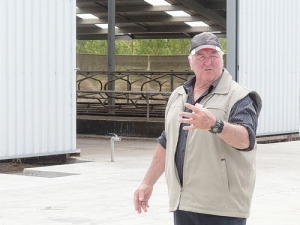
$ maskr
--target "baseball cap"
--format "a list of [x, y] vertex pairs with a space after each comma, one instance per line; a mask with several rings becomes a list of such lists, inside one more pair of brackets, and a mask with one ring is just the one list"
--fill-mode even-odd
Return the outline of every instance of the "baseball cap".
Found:
[[190, 54], [193, 55], [200, 50], [205, 49], [212, 49], [216, 50], [220, 52], [223, 52], [218, 38], [212, 33], [207, 32], [203, 32], [193, 37], [191, 41], [190, 48]]

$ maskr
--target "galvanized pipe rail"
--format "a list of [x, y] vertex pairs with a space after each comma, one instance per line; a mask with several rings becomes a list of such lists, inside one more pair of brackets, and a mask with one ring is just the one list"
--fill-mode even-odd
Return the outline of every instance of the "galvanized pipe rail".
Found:
[[[147, 113], [147, 121], [149, 121], [150, 109], [150, 105], [149, 101], [150, 99], [150, 95], [161, 95], [170, 96], [172, 92], [160, 92], [142, 91], [113, 91], [109, 90], [99, 91], [79, 90], [78, 89], [77, 93], [88, 93], [97, 94], [101, 93], [108, 94], [114, 94], [113, 98], [117, 98], [119, 97], [115, 95], [121, 94], [122, 95], [130, 94], [135, 95], [146, 95]], [[107, 105], [108, 107], [112, 107], [113, 106]]]
[[[188, 71], [179, 72], [173, 71], [114, 71], [114, 80], [108, 80], [108, 75], [111, 75], [111, 72], [105, 71], [77, 71], [77, 108], [78, 114], [92, 115], [93, 114], [112, 115], [111, 110], [112, 108], [116, 115], [146, 115], [149, 122], [149, 116], [156, 116], [163, 117], [166, 104], [171, 93], [175, 88], [183, 83], [194, 74]], [[107, 90], [110, 82], [115, 82], [116, 86], [115, 91]], [[114, 105], [110, 103], [114, 101]]]

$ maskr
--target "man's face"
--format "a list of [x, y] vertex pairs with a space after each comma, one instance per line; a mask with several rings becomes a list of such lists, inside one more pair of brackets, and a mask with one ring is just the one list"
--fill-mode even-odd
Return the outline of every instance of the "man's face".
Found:
[[223, 60], [220, 53], [217, 51], [213, 49], [202, 49], [194, 54], [193, 56], [189, 57], [189, 61], [191, 69], [195, 74], [197, 79], [200, 79], [201, 83], [202, 82], [208, 83], [206, 82], [212, 83], [220, 77], [222, 72], [223, 66]]

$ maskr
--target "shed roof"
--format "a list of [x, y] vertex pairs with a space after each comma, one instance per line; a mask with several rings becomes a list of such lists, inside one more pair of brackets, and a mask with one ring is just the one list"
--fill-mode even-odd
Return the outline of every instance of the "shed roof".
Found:
[[[190, 38], [201, 32], [215, 32], [217, 36], [226, 36], [226, 0], [164, 0], [171, 5], [164, 5], [154, 6], [143, 0], [115, 0], [115, 24], [117, 28], [115, 32], [117, 39], [163, 39]], [[77, 0], [77, 15], [87, 13], [92, 14], [98, 18], [92, 19], [82, 19], [77, 16], [77, 40], [102, 40], [107, 39], [108, 29], [98, 27], [94, 24], [108, 24], [108, 0]], [[165, 12], [167, 11], [179, 11], [181, 10], [189, 14], [188, 16], [174, 17]], [[202, 26], [192, 27], [184, 22], [194, 22], [201, 21], [209, 26]]]

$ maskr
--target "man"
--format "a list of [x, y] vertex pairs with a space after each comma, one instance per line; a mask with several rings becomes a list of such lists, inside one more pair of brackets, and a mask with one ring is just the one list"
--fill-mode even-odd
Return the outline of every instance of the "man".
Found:
[[152, 163], [141, 185], [134, 193], [134, 201], [135, 209], [139, 214], [143, 210], [147, 213], [148, 203], [155, 183], [164, 171], [169, 194], [169, 209], [174, 212], [174, 225], [244, 225], [249, 214], [255, 179], [255, 161], [256, 147], [255, 140], [258, 116], [261, 109], [261, 100], [258, 94], [245, 88], [233, 81], [231, 76], [223, 66], [223, 53], [218, 39], [213, 33], [201, 33], [192, 39], [190, 47], [189, 64], [195, 76], [176, 89], [170, 97], [166, 108], [165, 119], [165, 130], [158, 139], [158, 143]]

